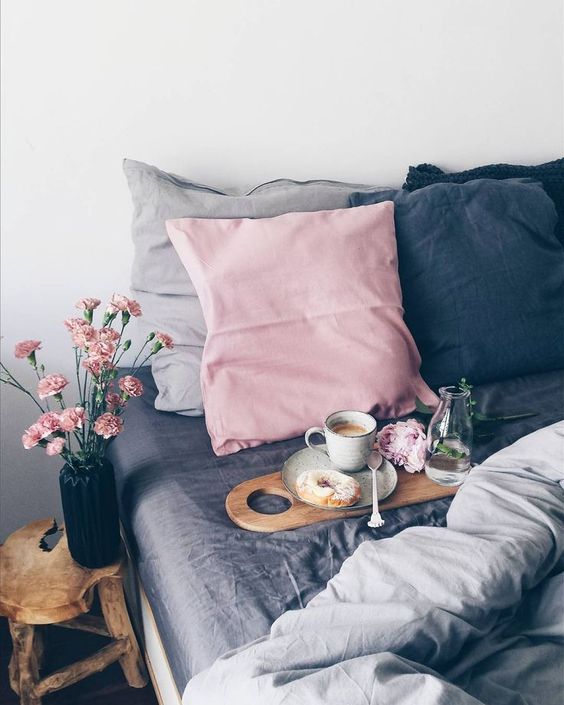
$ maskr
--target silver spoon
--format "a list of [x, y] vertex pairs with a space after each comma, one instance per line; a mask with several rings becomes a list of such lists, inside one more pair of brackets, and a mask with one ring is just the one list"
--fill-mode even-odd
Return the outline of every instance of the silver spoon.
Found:
[[368, 522], [368, 526], [371, 528], [378, 528], [384, 525], [384, 520], [379, 512], [378, 503], [377, 476], [377, 471], [382, 462], [382, 456], [376, 452], [372, 452], [366, 463], [372, 472], [373, 505], [372, 514]]

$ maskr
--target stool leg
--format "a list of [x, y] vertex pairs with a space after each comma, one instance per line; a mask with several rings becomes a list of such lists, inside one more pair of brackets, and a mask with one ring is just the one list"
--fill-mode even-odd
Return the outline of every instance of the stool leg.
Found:
[[21, 705], [41, 705], [41, 699], [35, 696], [35, 687], [39, 680], [39, 663], [38, 656], [34, 647], [38, 645], [34, 638], [35, 630], [33, 626], [14, 622], [10, 620], [9, 624], [13, 647], [13, 652], [10, 664], [10, 682], [13, 688], [16, 683], [18, 688], [13, 690], [19, 693]]
[[130, 648], [120, 659], [120, 665], [130, 686], [140, 688], [147, 684], [148, 678], [143, 659], [129, 617], [124, 597], [122, 580], [120, 576], [103, 578], [98, 584], [98, 589], [102, 610], [108, 630], [115, 639], [125, 639], [129, 641]]
[[35, 660], [38, 672], [43, 666], [45, 645], [44, 647], [44, 630], [40, 627], [36, 626], [34, 629], [33, 650]]
[[[43, 635], [39, 628], [35, 627], [34, 629], [33, 644], [32, 649], [38, 671], [42, 668], [44, 650]], [[16, 653], [14, 649], [9, 662], [9, 680], [11, 688], [14, 692], [19, 693], [19, 669], [16, 657]]]
[[10, 686], [15, 693], [19, 694], [19, 671], [18, 666], [15, 655], [13, 651], [9, 663], [9, 680]]

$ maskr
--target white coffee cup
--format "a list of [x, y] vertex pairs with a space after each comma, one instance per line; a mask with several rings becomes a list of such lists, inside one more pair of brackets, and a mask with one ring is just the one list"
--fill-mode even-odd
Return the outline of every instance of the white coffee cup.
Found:
[[[305, 434], [305, 442], [309, 448], [326, 453], [334, 465], [338, 468], [345, 471], [357, 471], [365, 467], [367, 459], [373, 450], [377, 427], [376, 420], [368, 413], [350, 410], [344, 410], [331, 413], [325, 421], [323, 427], [311, 427]], [[326, 448], [322, 448], [319, 444], [315, 444], [310, 441], [310, 437], [316, 433], [325, 437]]]

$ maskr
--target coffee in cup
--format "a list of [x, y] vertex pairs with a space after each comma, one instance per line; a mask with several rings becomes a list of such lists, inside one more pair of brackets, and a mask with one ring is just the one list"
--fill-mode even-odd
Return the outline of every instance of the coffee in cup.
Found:
[[353, 437], [365, 435], [368, 431], [366, 427], [359, 424], [348, 422], [337, 424], [331, 427], [331, 430], [339, 435], [350, 437]]
[[[309, 448], [326, 453], [334, 465], [341, 470], [348, 471], [357, 471], [362, 469], [373, 449], [376, 433], [376, 421], [371, 415], [364, 412], [346, 410], [332, 413], [326, 419], [323, 427], [312, 427], [305, 433], [305, 441]], [[316, 434], [324, 436], [326, 444], [325, 448], [311, 442], [310, 437]]]

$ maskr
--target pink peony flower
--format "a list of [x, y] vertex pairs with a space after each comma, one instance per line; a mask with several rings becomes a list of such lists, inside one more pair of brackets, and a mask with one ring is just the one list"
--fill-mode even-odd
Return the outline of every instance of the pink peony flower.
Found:
[[21, 359], [29, 357], [33, 353], [41, 347], [41, 341], [35, 340], [25, 340], [17, 343], [14, 350], [14, 354], [16, 358]]
[[115, 330], [109, 327], [103, 327], [98, 332], [98, 338], [100, 342], [104, 342], [117, 343], [121, 335]]
[[98, 333], [95, 328], [88, 324], [77, 329], [72, 335], [72, 339], [75, 346], [83, 350], [87, 348], [98, 339]]
[[119, 408], [126, 404], [125, 402], [119, 394], [112, 392], [106, 393], [106, 400], [107, 406], [109, 411], [114, 411]]
[[137, 301], [128, 298], [122, 295], [117, 294], [113, 294], [112, 298], [106, 310], [106, 313], [111, 314], [116, 314], [119, 312], [127, 312], [131, 315], [137, 317], [142, 315], [141, 307]]
[[69, 318], [64, 320], [64, 325], [71, 334], [75, 333], [79, 330], [84, 327], [91, 326], [85, 319], [79, 318]]
[[40, 399], [44, 399], [47, 397], [60, 394], [65, 387], [69, 384], [67, 379], [63, 375], [57, 374], [51, 374], [40, 380], [37, 387], [37, 392]]
[[66, 408], [58, 415], [59, 419], [60, 429], [66, 432], [70, 432], [82, 428], [84, 420], [85, 412], [83, 407], [78, 406], [73, 408], [71, 407]]
[[42, 414], [34, 425], [38, 426], [44, 430], [44, 434], [43, 437], [45, 437], [51, 433], [61, 430], [59, 414], [53, 411]]
[[171, 349], [174, 347], [174, 343], [172, 337], [166, 333], [160, 332], [155, 332], [155, 340], [159, 342], [161, 346], [166, 348]]
[[76, 308], [83, 310], [91, 311], [97, 308], [101, 303], [100, 299], [95, 298], [91, 297], [86, 297], [78, 300], [75, 305]]
[[142, 396], [144, 390], [142, 382], [137, 378], [131, 375], [127, 375], [119, 379], [119, 387], [123, 392], [129, 396], [133, 397], [137, 397]]
[[123, 420], [119, 417], [108, 412], [106, 412], [97, 419], [94, 425], [94, 430], [97, 435], [101, 435], [105, 439], [106, 439], [116, 436], [121, 432], [123, 425]]
[[414, 419], [410, 419], [405, 422], [398, 422], [394, 424], [389, 424], [382, 428], [377, 437], [379, 450], [383, 457], [400, 466], [404, 466], [405, 470], [412, 473], [421, 471], [424, 467], [426, 451], [426, 438], [424, 426]]
[[61, 454], [65, 446], [65, 440], [62, 438], [56, 438], [47, 444], [46, 449], [46, 454], [49, 456], [53, 456]]
[[22, 444], [26, 450], [31, 448], [37, 445], [45, 436], [45, 429], [36, 423], [29, 427], [24, 433], [22, 437]]

